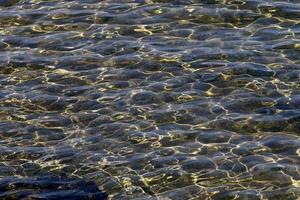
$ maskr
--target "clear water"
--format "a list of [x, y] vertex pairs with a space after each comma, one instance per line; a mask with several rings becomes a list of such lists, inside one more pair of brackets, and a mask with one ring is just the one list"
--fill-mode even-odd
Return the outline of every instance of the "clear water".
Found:
[[104, 0], [69, 0], [65, 1], [51, 0], [0, 0], [0, 199], [99, 199], [104, 197], [100, 190], [106, 193], [110, 199], [169, 199], [173, 200], [192, 199], [267, 199], [297, 200], [300, 195], [300, 0]]

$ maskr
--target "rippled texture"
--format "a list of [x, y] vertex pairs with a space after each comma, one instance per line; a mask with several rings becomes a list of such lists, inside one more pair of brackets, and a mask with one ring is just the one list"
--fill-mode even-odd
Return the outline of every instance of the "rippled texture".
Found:
[[300, 81], [300, 1], [296, 0], [113, 0], [98, 1], [90, 0], [44, 1], [40, 0], [0, 0], [0, 169], [0, 197], [6, 199], [30, 198], [35, 199], [60, 199], [65, 193], [69, 199], [81, 198], [100, 199], [106, 196], [91, 184], [95, 184], [112, 199], [169, 199], [173, 200], [192, 199], [272, 199], [293, 200], [300, 197]]

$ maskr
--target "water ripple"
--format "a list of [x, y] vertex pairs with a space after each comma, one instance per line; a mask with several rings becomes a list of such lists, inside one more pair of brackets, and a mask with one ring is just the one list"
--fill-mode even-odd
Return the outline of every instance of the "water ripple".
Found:
[[0, 197], [6, 199], [76, 199], [97, 199], [106, 197], [99, 189], [108, 194], [110, 199], [296, 199], [300, 197], [300, 141], [299, 136], [300, 124], [299, 61], [300, 39], [300, 0], [281, 1], [277, 0], [127, 0], [83, 1], [1, 0], [0, 5], [0, 127]]

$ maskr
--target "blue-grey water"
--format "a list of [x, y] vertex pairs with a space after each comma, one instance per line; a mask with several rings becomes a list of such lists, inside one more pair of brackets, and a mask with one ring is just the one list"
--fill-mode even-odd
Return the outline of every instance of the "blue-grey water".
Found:
[[300, 0], [101, 0], [0, 0], [0, 199], [7, 200], [49, 200], [114, 199], [127, 200], [131, 199], [140, 200], [148, 199], [177, 200], [193, 199], [206, 200], [295, 200], [300, 197]]

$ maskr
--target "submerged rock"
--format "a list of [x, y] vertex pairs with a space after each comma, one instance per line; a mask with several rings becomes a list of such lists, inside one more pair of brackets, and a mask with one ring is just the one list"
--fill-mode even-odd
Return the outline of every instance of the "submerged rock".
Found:
[[264, 65], [253, 63], [232, 63], [228, 65], [226, 70], [226, 74], [236, 75], [247, 74], [256, 77], [272, 76], [275, 75], [275, 72], [271, 70]]
[[131, 102], [134, 104], [144, 105], [145, 104], [151, 104], [159, 102], [159, 98], [154, 93], [150, 92], [139, 92], [141, 93], [134, 94], [131, 99]]
[[202, 156], [198, 158], [196, 159], [198, 160], [192, 160], [184, 161], [181, 166], [182, 169], [186, 171], [191, 173], [198, 172], [202, 170], [216, 169], [215, 168], [215, 164], [209, 159], [206, 157]]

